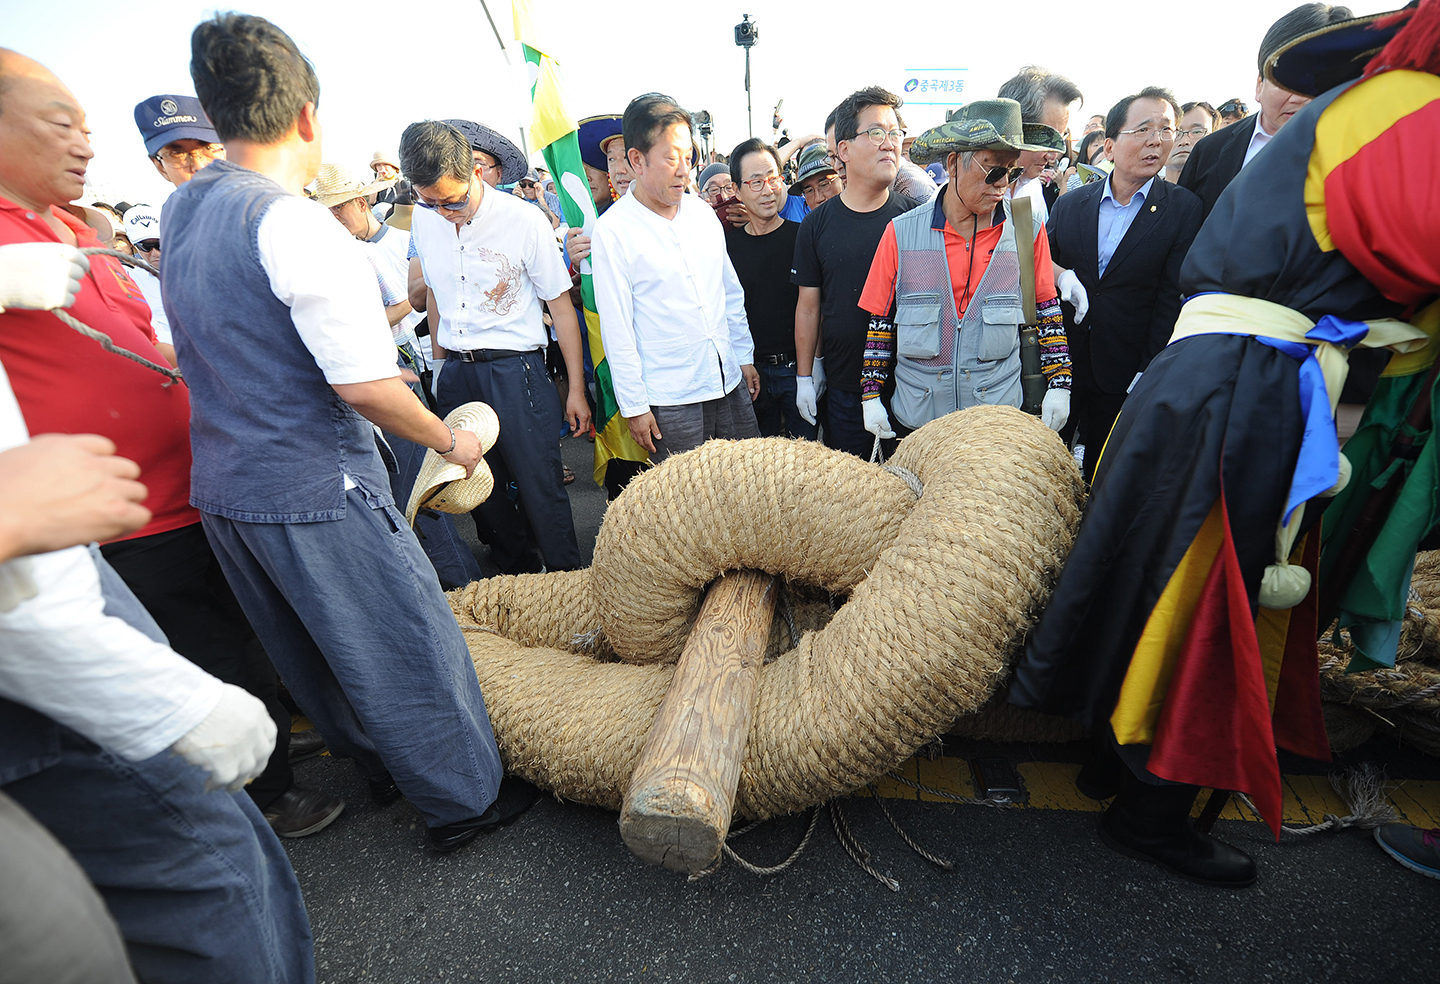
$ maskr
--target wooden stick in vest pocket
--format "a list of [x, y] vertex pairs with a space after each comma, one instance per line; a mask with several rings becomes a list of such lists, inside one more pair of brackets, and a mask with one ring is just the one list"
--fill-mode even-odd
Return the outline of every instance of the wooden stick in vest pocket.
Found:
[[1026, 321], [1019, 329], [1022, 394], [1022, 411], [1039, 416], [1047, 387], [1047, 382], [1042, 370], [1039, 344], [1034, 263], [1034, 231], [1031, 200], [1027, 197], [1015, 197], [1011, 204], [1011, 216], [1014, 226], [1023, 308]]

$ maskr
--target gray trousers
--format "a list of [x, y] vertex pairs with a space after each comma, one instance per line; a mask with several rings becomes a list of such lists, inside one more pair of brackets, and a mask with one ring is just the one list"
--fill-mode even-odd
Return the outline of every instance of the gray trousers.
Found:
[[760, 436], [757, 421], [748, 389], [742, 382], [723, 397], [695, 403], [670, 406], [652, 406], [651, 410], [662, 437], [655, 440], [656, 451], [650, 455], [651, 463], [656, 464], [670, 456], [694, 449], [710, 438], [740, 439]]

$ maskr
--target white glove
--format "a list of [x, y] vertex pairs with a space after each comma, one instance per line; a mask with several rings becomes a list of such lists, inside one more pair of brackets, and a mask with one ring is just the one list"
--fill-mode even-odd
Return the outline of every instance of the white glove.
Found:
[[816, 423], [818, 399], [815, 382], [813, 376], [796, 376], [797, 387], [796, 398], [796, 405], [799, 412], [806, 422], [812, 424]]
[[444, 357], [437, 359], [432, 359], [430, 364], [432, 373], [431, 386], [431, 394], [438, 402], [438, 385], [440, 377], [445, 361]]
[[206, 789], [221, 787], [236, 792], [263, 771], [276, 744], [277, 735], [275, 723], [260, 700], [235, 685], [223, 684], [219, 701], [207, 717], [197, 726], [173, 744], [172, 751], [209, 773]]
[[862, 400], [863, 423], [866, 430], [874, 435], [883, 439], [890, 439], [895, 437], [888, 415], [880, 399], [876, 397]]
[[1055, 285], [1060, 299], [1071, 304], [1074, 309], [1076, 323], [1084, 321], [1088, 311], [1088, 294], [1072, 270], [1065, 270], [1056, 278]]
[[89, 267], [89, 259], [76, 248], [62, 243], [21, 243], [0, 246], [0, 311], [9, 308], [45, 310], [68, 307], [74, 302]]
[[818, 356], [813, 358], [812, 373], [814, 382], [816, 401], [823, 396], [826, 389], [826, 377], [823, 365], [823, 357]]
[[1040, 417], [1044, 425], [1057, 432], [1064, 428], [1069, 418], [1071, 393], [1067, 389], [1048, 389], [1042, 401]]

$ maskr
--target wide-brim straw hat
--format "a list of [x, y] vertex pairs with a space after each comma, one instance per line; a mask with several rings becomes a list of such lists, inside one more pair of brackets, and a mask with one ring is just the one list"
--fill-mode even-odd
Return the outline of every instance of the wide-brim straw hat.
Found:
[[1419, 5], [1411, 2], [1407, 7], [1338, 22], [1307, 33], [1284, 44], [1268, 57], [1263, 67], [1264, 78], [1283, 88], [1312, 98], [1336, 86], [1360, 78], [1368, 64], [1411, 20], [1396, 16]]
[[481, 151], [495, 158], [501, 169], [500, 184], [511, 184], [519, 180], [529, 168], [528, 160], [519, 148], [505, 136], [489, 127], [469, 120], [459, 119], [447, 119], [440, 121], [456, 128], [465, 138], [473, 151]]
[[366, 183], [347, 167], [339, 164], [322, 164], [315, 179], [312, 197], [322, 205], [329, 207], [380, 192], [393, 186], [397, 179], [377, 180]]
[[[413, 525], [421, 508], [456, 514], [468, 513], [489, 498], [495, 482], [488, 466], [483, 460], [478, 463], [470, 478], [466, 480], [464, 467], [446, 460], [432, 448], [426, 454], [413, 487], [406, 509], [406, 520]], [[500, 429], [498, 419], [492, 408], [483, 402], [472, 402], [459, 406], [445, 418], [445, 423], [455, 430], [469, 430], [478, 436], [483, 452], [488, 452], [495, 445]]]
[[1026, 128], [1022, 121], [1019, 103], [1012, 99], [998, 98], [971, 102], [960, 108], [952, 119], [921, 134], [911, 147], [910, 160], [923, 167], [933, 162], [943, 163], [950, 153], [989, 150], [1027, 151], [1041, 152], [1053, 149], [1045, 144], [1033, 143], [1026, 139]]

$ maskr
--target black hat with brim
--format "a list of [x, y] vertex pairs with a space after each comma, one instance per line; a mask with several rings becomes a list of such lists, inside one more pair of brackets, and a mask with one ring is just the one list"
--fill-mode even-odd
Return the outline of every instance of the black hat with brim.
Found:
[[495, 130], [472, 121], [459, 119], [447, 119], [442, 121], [460, 131], [474, 151], [481, 151], [495, 158], [501, 169], [500, 184], [511, 184], [519, 180], [530, 168], [524, 155], [514, 143]]
[[583, 163], [599, 171], [608, 171], [608, 157], [600, 145], [611, 138], [622, 134], [622, 115], [600, 115], [590, 117], [579, 121], [577, 137]]
[[[1266, 59], [1263, 71], [1265, 78], [1286, 90], [1313, 97], [1361, 76], [1370, 60], [1385, 47], [1406, 24], [1406, 19], [1378, 27], [1377, 22], [1393, 17], [1402, 11], [1394, 10], [1338, 22], [1305, 34], [1283, 45]], [[1417, 0], [1401, 10], [1417, 7]]]

